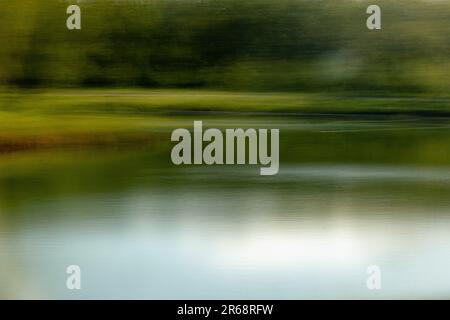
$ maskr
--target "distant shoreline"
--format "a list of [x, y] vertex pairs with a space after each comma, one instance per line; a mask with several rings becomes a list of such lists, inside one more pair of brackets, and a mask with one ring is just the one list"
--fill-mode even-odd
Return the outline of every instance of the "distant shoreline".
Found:
[[55, 90], [7, 90], [0, 93], [0, 152], [8, 152], [20, 150], [72, 145], [99, 145], [138, 144], [154, 139], [148, 133], [176, 127], [200, 117], [212, 120], [223, 121], [229, 117], [264, 122], [265, 117], [277, 117], [295, 122], [302, 119], [321, 120], [416, 121], [448, 124], [450, 119], [450, 98], [445, 97], [413, 96], [362, 97], [346, 95], [307, 93], [233, 92], [226, 91], [166, 89], [162, 90], [117, 89], [59, 89]]

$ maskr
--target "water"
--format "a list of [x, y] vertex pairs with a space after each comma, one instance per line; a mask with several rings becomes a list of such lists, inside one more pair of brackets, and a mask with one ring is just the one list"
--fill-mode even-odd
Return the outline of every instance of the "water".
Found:
[[[260, 177], [258, 167], [175, 167], [170, 164], [170, 130], [152, 133], [158, 138], [145, 146], [84, 147], [12, 153], [0, 155], [0, 298], [151, 298], [184, 299], [207, 298], [231, 299], [388, 298], [450, 298], [450, 126], [444, 121], [434, 122], [343, 119], [337, 120], [268, 119], [234, 121], [230, 123], [263, 126], [266, 122], [281, 129], [281, 165], [279, 175], [272, 177]], [[72, 291], [66, 288], [66, 266], [79, 265], [82, 271], [82, 290]], [[366, 286], [368, 265], [378, 265], [382, 272], [382, 290], [370, 291]], [[204, 121], [204, 125], [228, 125], [230, 121]]]

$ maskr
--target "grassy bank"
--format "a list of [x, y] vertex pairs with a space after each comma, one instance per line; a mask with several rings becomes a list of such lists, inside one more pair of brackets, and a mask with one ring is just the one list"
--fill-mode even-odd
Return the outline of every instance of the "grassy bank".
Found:
[[321, 116], [330, 117], [347, 116], [370, 117], [376, 116], [391, 117], [450, 117], [450, 97], [433, 98], [428, 96], [414, 97], [409, 96], [365, 97], [346, 95], [337, 96], [330, 94], [227, 92], [192, 90], [108, 90], [7, 91], [0, 94], [0, 150], [4, 151], [52, 145], [79, 144], [110, 144], [134, 141], [142, 141], [150, 139], [148, 131], [160, 128], [169, 128], [185, 125], [187, 120], [173, 115], [186, 114], [219, 118], [226, 115], [247, 116], [267, 115], [290, 116]]

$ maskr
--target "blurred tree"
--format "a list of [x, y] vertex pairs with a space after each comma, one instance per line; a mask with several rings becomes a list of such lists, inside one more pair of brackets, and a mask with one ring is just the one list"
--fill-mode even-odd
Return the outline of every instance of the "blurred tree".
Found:
[[377, 1], [383, 12], [383, 30], [371, 33], [365, 26], [368, 1], [249, 0], [209, 0], [87, 1], [80, 3], [83, 14], [83, 28], [78, 32], [71, 32], [65, 27], [67, 3], [59, 2], [40, 3], [30, 0], [18, 0], [3, 3], [0, 12], [0, 84], [5, 86], [44, 87], [138, 86], [143, 87], [204, 87], [240, 90], [366, 90], [429, 92], [447, 92], [450, 88], [450, 76], [447, 71], [450, 64], [450, 19], [450, 3], [441, 1]]

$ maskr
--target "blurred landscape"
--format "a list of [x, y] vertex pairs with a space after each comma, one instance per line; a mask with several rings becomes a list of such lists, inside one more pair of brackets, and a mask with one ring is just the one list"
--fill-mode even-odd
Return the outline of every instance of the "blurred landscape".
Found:
[[156, 0], [148, 1], [80, 1], [82, 16], [82, 30], [70, 31], [65, 28], [66, 10], [71, 1], [53, 1], [44, 3], [28, 0], [3, 3], [0, 18], [1, 60], [0, 83], [6, 86], [47, 88], [52, 87], [76, 87], [211, 88], [244, 91], [303, 91], [326, 92], [333, 91], [368, 92], [376, 94], [422, 93], [447, 94], [450, 88], [450, 42], [448, 14], [450, 10], [449, 1], [376, 1], [382, 9], [382, 31], [370, 31], [366, 27], [368, 1], [257, 0], [253, 1], [221, 0], [197, 1]]
[[[450, 56], [450, 1], [221, 0], [63, 1], [16, 0], [0, 3], [0, 298], [86, 298], [223, 299], [450, 298]], [[261, 177], [253, 166], [174, 166], [170, 161], [170, 132], [178, 127], [192, 128], [193, 120], [202, 120], [207, 128], [280, 128], [280, 173], [273, 177]], [[69, 291], [65, 286], [65, 267], [78, 263], [83, 271], [83, 291]], [[367, 265], [377, 264], [383, 269], [383, 290], [374, 292], [365, 287]], [[382, 30], [370, 31], [366, 26], [368, 4], [378, 4], [382, 11]], [[77, 3], [81, 9], [81, 30], [66, 30], [67, 6]]]
[[[40, 2], [22, 0], [3, 3], [0, 12], [0, 91], [0, 149], [23, 148], [40, 142], [53, 141], [58, 144], [75, 132], [95, 139], [93, 133], [111, 134], [140, 126], [137, 118], [178, 112], [250, 112], [342, 114], [369, 114], [428, 116], [448, 116], [450, 111], [450, 26], [448, 1], [379, 1], [382, 11], [382, 30], [368, 31], [366, 25], [368, 1], [346, 1], [268, 0], [246, 1], [227, 0], [195, 1], [156, 0], [148, 1], [81, 1], [82, 30], [69, 31], [65, 26], [67, 1]], [[25, 137], [30, 130], [41, 137]], [[81, 114], [86, 121], [79, 122]]]

